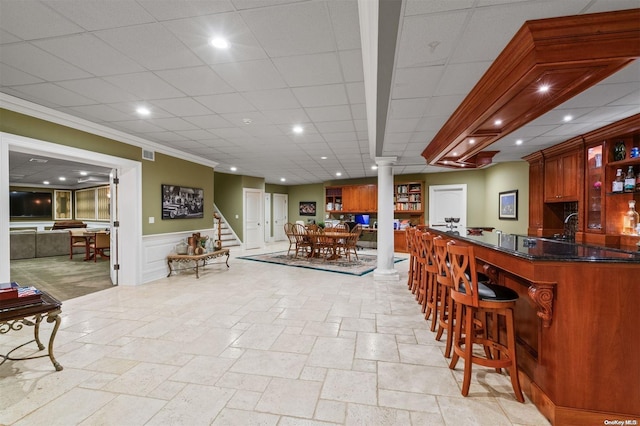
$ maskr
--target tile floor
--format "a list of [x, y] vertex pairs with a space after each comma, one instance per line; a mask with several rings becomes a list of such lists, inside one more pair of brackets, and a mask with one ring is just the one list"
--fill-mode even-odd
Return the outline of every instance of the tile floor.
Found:
[[[55, 356], [65, 369], [56, 373], [48, 358], [6, 363], [0, 366], [0, 424], [5, 425], [330, 425], [550, 425], [531, 402], [520, 404], [513, 398], [509, 377], [476, 366], [469, 398], [460, 395], [463, 362], [452, 372], [443, 355], [443, 344], [436, 341], [406, 285], [408, 261], [395, 264], [402, 278], [399, 282], [374, 282], [372, 274], [360, 277], [234, 259], [241, 252], [232, 253], [228, 271], [223, 263], [209, 266], [197, 281], [192, 273], [184, 273], [137, 287], [120, 286], [67, 301], [63, 304], [63, 321], [55, 343]], [[0, 336], [0, 349], [2, 353], [31, 338], [32, 327]], [[287, 248], [279, 243], [267, 246], [265, 253]], [[49, 324], [43, 324], [44, 336], [48, 338]]]

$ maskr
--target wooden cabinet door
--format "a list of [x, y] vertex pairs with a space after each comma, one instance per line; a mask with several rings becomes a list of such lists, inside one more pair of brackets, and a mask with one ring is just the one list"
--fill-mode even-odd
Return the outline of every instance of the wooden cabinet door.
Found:
[[562, 180], [562, 190], [561, 194], [563, 201], [578, 201], [579, 175], [580, 177], [579, 168], [579, 160], [580, 156], [579, 153], [572, 153], [562, 156], [560, 165], [561, 169], [560, 175]]
[[377, 212], [377, 185], [363, 185], [360, 190], [361, 194], [360, 197], [362, 202], [361, 206], [362, 206], [364, 212]]
[[546, 159], [544, 167], [545, 172], [544, 181], [544, 196], [546, 202], [561, 202], [561, 181], [562, 177], [560, 170], [561, 158], [559, 157]]
[[345, 212], [358, 212], [360, 207], [358, 198], [357, 187], [353, 186], [344, 186], [342, 189], [342, 196], [343, 206], [342, 210]]

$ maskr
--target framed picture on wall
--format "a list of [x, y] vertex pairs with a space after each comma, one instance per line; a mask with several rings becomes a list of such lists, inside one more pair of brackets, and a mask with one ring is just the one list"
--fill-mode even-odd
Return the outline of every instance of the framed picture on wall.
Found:
[[517, 220], [518, 216], [518, 190], [509, 190], [511, 191], [499, 192], [499, 220]]
[[179, 219], [204, 218], [204, 204], [203, 189], [198, 188], [194, 188], [176, 185], [168, 185], [162, 184], [162, 219]]
[[54, 220], [72, 219], [72, 200], [71, 191], [61, 190], [54, 190]]
[[299, 214], [302, 216], [315, 216], [316, 214], [316, 202], [300, 202], [299, 205]]

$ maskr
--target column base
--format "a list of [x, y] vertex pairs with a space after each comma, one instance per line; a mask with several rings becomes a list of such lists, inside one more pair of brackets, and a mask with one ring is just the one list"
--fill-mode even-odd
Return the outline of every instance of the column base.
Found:
[[378, 268], [374, 270], [374, 281], [399, 281], [400, 275], [397, 270], [393, 269], [382, 269]]

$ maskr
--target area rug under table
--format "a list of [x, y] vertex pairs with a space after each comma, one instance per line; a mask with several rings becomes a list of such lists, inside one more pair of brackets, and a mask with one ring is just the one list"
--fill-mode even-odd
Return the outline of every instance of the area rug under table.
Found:
[[[337, 260], [328, 261], [321, 258], [304, 258], [302, 257], [294, 258], [292, 254], [287, 255], [287, 251], [237, 257], [241, 259], [269, 263], [302, 268], [312, 269], [358, 276], [361, 276], [371, 272], [377, 267], [377, 255], [358, 254], [358, 261], [353, 255], [350, 262], [343, 257]], [[394, 264], [406, 259], [400, 258], [394, 258]]]

